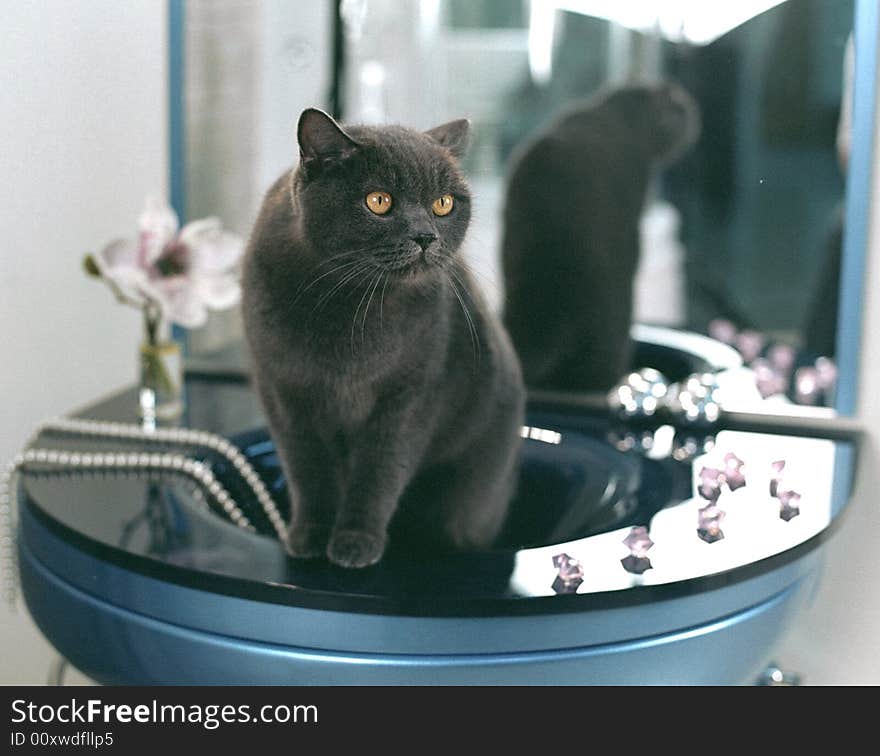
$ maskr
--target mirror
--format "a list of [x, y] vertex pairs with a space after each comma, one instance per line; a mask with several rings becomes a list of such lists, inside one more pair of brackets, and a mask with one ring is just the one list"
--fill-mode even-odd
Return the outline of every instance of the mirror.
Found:
[[[859, 333], [854, 308], [840, 303], [848, 158], [851, 154], [854, 0], [756, 0], [724, 10], [700, 2], [612, 3], [595, 0], [407, 0], [351, 0], [296, 6], [279, 1], [186, 4], [184, 23], [186, 215], [218, 214], [228, 226], [247, 234], [266, 187], [295, 160], [294, 126], [301, 109], [317, 104], [350, 123], [397, 122], [423, 129], [463, 115], [472, 119], [472, 144], [464, 165], [477, 205], [466, 252], [489, 300], [501, 311], [506, 286], [500, 261], [505, 195], [516, 155], [561, 112], [602, 92], [640, 82], [676, 81], [695, 100], [701, 124], [698, 138], [677, 160], [656, 171], [647, 186], [639, 227], [639, 262], [632, 284], [635, 322], [702, 334], [727, 344], [741, 356], [749, 387], [736, 409], [819, 415], [834, 415], [836, 385], [854, 381], [854, 367], [838, 347], [838, 332]], [[228, 318], [192, 336], [193, 351], [212, 349], [240, 332]], [[862, 254], [854, 242], [848, 254]]]

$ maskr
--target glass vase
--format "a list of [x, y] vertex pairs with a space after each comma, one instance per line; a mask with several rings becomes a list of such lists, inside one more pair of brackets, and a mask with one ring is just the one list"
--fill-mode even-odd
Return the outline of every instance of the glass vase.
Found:
[[157, 328], [147, 328], [147, 334], [140, 345], [139, 356], [140, 375], [139, 394], [139, 409], [141, 417], [146, 424], [154, 424], [159, 421], [172, 421], [180, 417], [183, 411], [183, 364], [181, 344], [167, 337], [160, 336]]

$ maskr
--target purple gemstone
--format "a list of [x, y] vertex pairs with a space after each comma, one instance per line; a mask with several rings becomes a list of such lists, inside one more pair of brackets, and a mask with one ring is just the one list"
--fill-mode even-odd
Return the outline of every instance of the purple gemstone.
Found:
[[733, 344], [736, 338], [737, 330], [735, 326], [731, 321], [724, 319], [714, 319], [708, 323], [708, 334], [715, 339], [729, 345]]
[[746, 363], [750, 363], [759, 357], [765, 344], [765, 339], [761, 334], [753, 330], [744, 330], [737, 335], [735, 345]]
[[819, 385], [818, 371], [814, 368], [808, 367], [801, 367], [795, 373], [795, 401], [800, 404], [809, 405], [813, 405], [817, 403], [822, 389]]
[[830, 359], [826, 357], [818, 357], [814, 364], [816, 371], [817, 382], [820, 388], [825, 391], [830, 391], [834, 386], [836, 382], [838, 373], [835, 363]]
[[558, 594], [565, 594], [576, 593], [579, 586], [583, 583], [583, 579], [577, 578], [566, 580], [560, 577], [556, 577], [551, 586], [553, 591]]
[[787, 522], [800, 514], [799, 504], [801, 499], [801, 494], [793, 490], [786, 489], [778, 491], [778, 498], [780, 502], [780, 518]]
[[725, 465], [724, 476], [731, 492], [747, 485], [744, 473], [744, 462], [731, 452], [724, 456]]
[[711, 502], [715, 502], [720, 497], [722, 484], [726, 481], [722, 471], [714, 468], [703, 467], [699, 472], [700, 481], [698, 488], [699, 495]]
[[583, 568], [579, 561], [564, 553], [552, 557], [553, 565], [560, 571], [551, 586], [554, 591], [559, 594], [564, 593], [575, 593], [582, 582], [584, 574]]
[[766, 360], [758, 358], [751, 363], [751, 367], [754, 372], [756, 386], [763, 399], [786, 392], [788, 384], [788, 380], [787, 376], [776, 369]]
[[724, 534], [720, 527], [721, 522], [725, 516], [725, 512], [713, 504], [711, 504], [699, 510], [697, 532], [699, 537], [708, 543], [713, 543], [724, 538]]
[[768, 351], [767, 356], [771, 365], [777, 370], [783, 373], [790, 373], [794, 365], [795, 359], [795, 352], [794, 348], [786, 344], [774, 344]]
[[780, 503], [780, 518], [787, 522], [800, 514], [799, 503], [802, 495], [792, 491], [781, 492], [779, 497]]
[[650, 560], [646, 557], [638, 557], [632, 554], [620, 560], [624, 569], [628, 572], [639, 575], [652, 568]]
[[634, 526], [622, 543], [630, 550], [632, 556], [639, 558], [644, 557], [649, 549], [655, 544], [649, 537], [647, 528], [643, 526]]
[[779, 485], [782, 478], [784, 469], [786, 464], [784, 460], [779, 460], [771, 463], [771, 469], [772, 469], [769, 489], [771, 497], [776, 497], [778, 493]]

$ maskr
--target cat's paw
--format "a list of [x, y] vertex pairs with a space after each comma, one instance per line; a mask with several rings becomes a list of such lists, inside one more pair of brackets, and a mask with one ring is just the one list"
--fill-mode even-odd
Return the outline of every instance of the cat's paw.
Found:
[[327, 547], [327, 556], [331, 562], [346, 568], [362, 568], [374, 564], [380, 560], [384, 552], [386, 540], [366, 532], [350, 530], [341, 530], [334, 533]]
[[300, 559], [309, 559], [323, 557], [326, 551], [329, 533], [326, 528], [311, 526], [292, 526], [288, 531], [285, 546], [287, 553], [292, 557]]

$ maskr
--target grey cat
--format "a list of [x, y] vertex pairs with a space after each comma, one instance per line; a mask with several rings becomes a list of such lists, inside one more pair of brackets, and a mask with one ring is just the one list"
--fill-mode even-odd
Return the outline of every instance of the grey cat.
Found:
[[299, 165], [279, 178], [267, 193], [249, 243], [243, 271], [243, 311], [246, 337], [253, 357], [254, 379], [290, 490], [292, 514], [286, 549], [296, 558], [326, 557], [343, 567], [364, 567], [380, 560], [390, 540], [405, 548], [481, 549], [490, 545], [502, 526], [514, 484], [525, 398], [519, 364], [505, 331], [484, 304], [459, 253], [469, 223], [471, 198], [457, 161], [466, 146], [469, 123], [460, 119], [423, 133], [401, 127], [341, 126], [320, 110], [307, 109], [298, 121]]
[[673, 161], [694, 142], [699, 132], [698, 106], [684, 90], [673, 84], [627, 86], [601, 95], [566, 112], [515, 154], [506, 192], [502, 249], [502, 263], [506, 293], [503, 319], [521, 359], [526, 386], [561, 391], [608, 390], [630, 369], [633, 284], [639, 257], [639, 222], [650, 180], [657, 168]]

